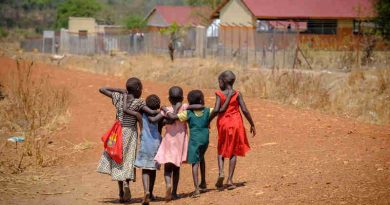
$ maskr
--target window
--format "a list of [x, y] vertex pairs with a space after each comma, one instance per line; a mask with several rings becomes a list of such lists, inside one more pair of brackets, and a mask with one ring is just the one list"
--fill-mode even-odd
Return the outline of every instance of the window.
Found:
[[88, 36], [88, 31], [86, 30], [79, 30], [79, 38], [87, 38]]
[[308, 20], [307, 27], [307, 31], [304, 33], [315, 34], [336, 34], [337, 32], [337, 20]]

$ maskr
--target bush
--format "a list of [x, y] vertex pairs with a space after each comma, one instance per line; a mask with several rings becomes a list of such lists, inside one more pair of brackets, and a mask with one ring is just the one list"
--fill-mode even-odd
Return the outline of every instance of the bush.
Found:
[[0, 38], [4, 38], [8, 36], [9, 35], [8, 31], [7, 31], [4, 29], [0, 27]]
[[[1, 82], [4, 82], [4, 92], [6, 96], [0, 103], [0, 131], [6, 132], [9, 135], [21, 135], [25, 137], [25, 141], [23, 144], [22, 151], [15, 156], [10, 156], [18, 159], [12, 159], [9, 166], [16, 172], [23, 171], [23, 159], [25, 162], [27, 157], [35, 158], [35, 165], [42, 166], [47, 165], [47, 159], [51, 157], [45, 155], [44, 149], [47, 144], [47, 135], [59, 128], [67, 119], [67, 112], [69, 104], [69, 93], [67, 89], [60, 87], [56, 87], [50, 84], [47, 77], [35, 74], [33, 67], [34, 63], [22, 60], [17, 60], [17, 67], [5, 76], [1, 76]], [[18, 160], [18, 163], [13, 162]]]

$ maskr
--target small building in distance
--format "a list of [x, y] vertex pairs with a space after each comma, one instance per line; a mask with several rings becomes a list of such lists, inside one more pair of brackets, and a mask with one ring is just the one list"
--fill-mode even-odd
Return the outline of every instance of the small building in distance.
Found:
[[68, 31], [73, 34], [77, 34], [85, 36], [92, 35], [96, 35], [98, 32], [98, 26], [96, 22], [95, 18], [89, 17], [69, 17], [68, 26]]
[[220, 37], [222, 41], [235, 43], [236, 40], [231, 37], [234, 32], [249, 36], [247, 42], [239, 42], [254, 47], [254, 34], [261, 32], [289, 31], [299, 33], [299, 43], [307, 43], [314, 47], [327, 48], [336, 48], [342, 46], [344, 42], [353, 40], [361, 31], [362, 22], [372, 19], [375, 15], [373, 1], [369, 0], [280, 0], [273, 1], [267, 0], [224, 0], [212, 13], [212, 19], [220, 18]]
[[182, 54], [185, 50], [189, 51], [193, 53], [195, 48], [197, 48], [196, 43], [197, 36], [196, 27], [206, 27], [210, 22], [210, 16], [212, 11], [209, 7], [199, 6], [201, 7], [187, 6], [164, 6], [158, 5], [147, 15], [145, 19], [147, 23], [148, 37], [150, 40], [147, 42], [154, 45], [153, 46], [159, 48], [156, 50], [166, 50], [170, 41], [170, 37], [166, 35], [161, 35], [159, 31], [170, 26], [175, 23], [179, 26], [188, 28], [186, 35], [181, 37], [179, 41], [175, 41], [175, 48], [180, 50]]
[[158, 5], [147, 15], [145, 19], [149, 30], [153, 31], [168, 27], [174, 23], [180, 26], [196, 26], [203, 25], [203, 26], [208, 24], [209, 18], [211, 11], [209, 7], [204, 7], [182, 6], [164, 6]]

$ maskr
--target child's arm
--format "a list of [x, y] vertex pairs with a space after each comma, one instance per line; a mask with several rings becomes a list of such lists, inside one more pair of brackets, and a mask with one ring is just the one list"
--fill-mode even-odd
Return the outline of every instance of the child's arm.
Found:
[[159, 113], [161, 111], [157, 110], [153, 110], [149, 108], [149, 107], [145, 105], [145, 106], [142, 107], [141, 110], [142, 111], [148, 115], [155, 115]]
[[175, 120], [179, 119], [177, 115], [177, 113], [175, 113], [169, 112], [168, 108], [164, 107], [160, 108], [166, 113], [166, 118], [170, 120]]
[[235, 93], [235, 91], [233, 90], [229, 90], [228, 93], [228, 95], [224, 103], [220, 109], [219, 108], [219, 113], [225, 112], [228, 107], [229, 104], [232, 97]]
[[204, 109], [205, 106], [201, 104], [194, 104], [190, 105], [185, 109], [190, 110], [197, 110]]
[[246, 106], [246, 105], [241, 94], [242, 93], [239, 93], [238, 98], [238, 100], [241, 110], [246, 118], [250, 124], [251, 126], [250, 131], [253, 135], [253, 137], [256, 136], [256, 131], [255, 126], [250, 113]]
[[136, 117], [140, 127], [140, 130], [142, 130], [143, 126], [142, 116], [141, 113], [137, 112], [133, 110], [128, 109], [127, 99], [127, 95], [123, 95], [123, 111], [128, 114], [131, 115], [132, 115]]
[[164, 116], [160, 113], [154, 116], [148, 116], [149, 121], [153, 123], [155, 122], [159, 122], [159, 121], [164, 119]]
[[108, 97], [112, 98], [112, 94], [113, 92], [126, 93], [127, 91], [123, 89], [117, 88], [103, 87], [99, 89], [99, 92]]
[[211, 122], [217, 115], [220, 109], [220, 98], [217, 94], [216, 96], [216, 100], [214, 108], [210, 115], [209, 123], [211, 123]]

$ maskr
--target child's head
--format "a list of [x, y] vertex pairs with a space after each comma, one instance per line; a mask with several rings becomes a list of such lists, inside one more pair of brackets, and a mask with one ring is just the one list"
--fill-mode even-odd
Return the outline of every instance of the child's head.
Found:
[[155, 110], [159, 109], [160, 107], [160, 99], [157, 95], [153, 94], [151, 95], [149, 95], [146, 99], [146, 104], [150, 109]]
[[172, 105], [176, 104], [176, 103], [184, 101], [183, 100], [183, 89], [181, 87], [177, 86], [174, 86], [169, 89], [169, 100]]
[[219, 86], [222, 90], [226, 89], [227, 85], [233, 87], [234, 81], [235, 83], [236, 78], [235, 74], [231, 71], [230, 70], [226, 70], [220, 74], [218, 78], [219, 82]]
[[195, 104], [200, 104], [204, 105], [204, 96], [202, 91], [200, 90], [193, 90], [189, 92], [187, 98], [188, 102], [190, 105]]
[[140, 80], [138, 78], [132, 77], [133, 78], [129, 78], [126, 83], [126, 88], [129, 94], [132, 94], [135, 98], [139, 98], [141, 96], [142, 92], [142, 84]]

